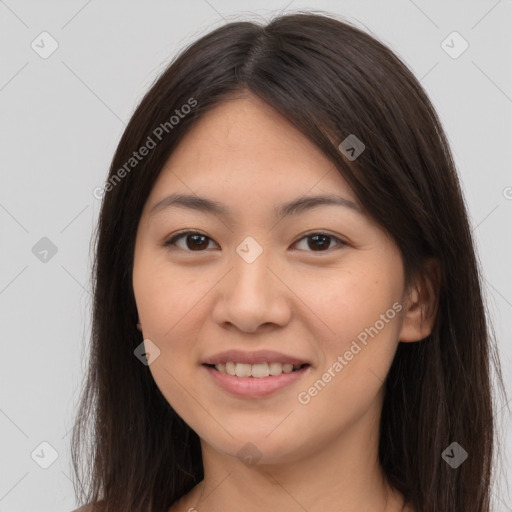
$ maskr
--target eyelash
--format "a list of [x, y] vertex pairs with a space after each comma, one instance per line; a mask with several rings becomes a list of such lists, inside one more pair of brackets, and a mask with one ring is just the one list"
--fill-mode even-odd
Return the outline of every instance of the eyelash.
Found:
[[[188, 230], [178, 233], [174, 235], [163, 243], [163, 247], [169, 247], [175, 245], [177, 241], [189, 235], [200, 235], [212, 241], [214, 240], [201, 232]], [[335, 236], [325, 232], [320, 231], [311, 232], [304, 235], [295, 243], [297, 243], [306, 238], [311, 237], [315, 235], [322, 235], [327, 237], [338, 242], [338, 248], [349, 245], [339, 238]], [[317, 253], [324, 253], [331, 252], [333, 248], [328, 249], [323, 251], [307, 251], [305, 252]], [[192, 251], [187, 249], [181, 249], [187, 252], [191, 253], [198, 252], [205, 252], [205, 250]]]

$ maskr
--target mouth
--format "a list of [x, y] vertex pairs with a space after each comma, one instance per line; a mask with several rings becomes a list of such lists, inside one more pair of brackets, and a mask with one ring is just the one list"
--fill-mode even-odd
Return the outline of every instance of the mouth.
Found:
[[266, 362], [254, 364], [241, 363], [231, 362], [229, 361], [225, 363], [211, 364], [206, 364], [202, 365], [208, 367], [217, 372], [235, 377], [244, 378], [250, 378], [259, 379], [271, 377], [276, 377], [283, 374], [293, 373], [298, 372], [310, 366], [309, 363], [299, 364], [272, 362]]
[[297, 382], [313, 370], [310, 364], [294, 365], [290, 363], [264, 363], [252, 364], [228, 362], [224, 363], [210, 364], [206, 363], [202, 364], [214, 385], [219, 389], [237, 398], [252, 399], [267, 397]]

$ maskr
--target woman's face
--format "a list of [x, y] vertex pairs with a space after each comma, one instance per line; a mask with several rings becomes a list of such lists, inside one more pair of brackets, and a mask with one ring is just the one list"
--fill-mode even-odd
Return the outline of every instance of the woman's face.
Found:
[[[405, 292], [402, 261], [398, 248], [382, 229], [360, 210], [354, 194], [327, 158], [287, 121], [254, 96], [223, 103], [203, 117], [185, 137], [165, 165], [145, 205], [137, 233], [133, 277], [134, 292], [146, 349], [151, 353], [149, 369], [166, 400], [202, 440], [203, 448], [222, 456], [231, 456], [262, 463], [292, 462], [348, 439], [363, 446], [375, 441], [383, 395], [383, 385], [404, 327]], [[309, 201], [318, 195], [344, 199], [338, 205]], [[193, 232], [166, 246], [166, 242], [184, 230]], [[173, 203], [167, 197], [178, 194], [192, 199]], [[204, 364], [219, 355], [220, 366], [215, 369]], [[308, 365], [291, 373], [287, 362]], [[296, 207], [284, 209], [284, 205], [298, 201]], [[234, 370], [240, 376], [221, 373]], [[230, 350], [240, 354], [221, 355]], [[214, 213], [210, 201], [219, 207]]]

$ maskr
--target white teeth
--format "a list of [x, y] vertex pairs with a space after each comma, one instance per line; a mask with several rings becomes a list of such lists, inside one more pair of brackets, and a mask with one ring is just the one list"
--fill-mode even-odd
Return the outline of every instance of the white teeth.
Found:
[[267, 377], [269, 376], [269, 367], [268, 363], [264, 362], [266, 363], [253, 364], [251, 367], [251, 373], [252, 377], [258, 378]]
[[272, 362], [268, 364], [270, 376], [271, 375], [279, 375], [282, 373], [283, 369], [282, 364], [277, 362]]
[[280, 375], [282, 373], [289, 373], [300, 368], [301, 365], [294, 365], [290, 363], [285, 363], [283, 364], [276, 362], [252, 364], [230, 362], [215, 364], [215, 368], [221, 373], [227, 374], [232, 376], [245, 377], [264, 378], [264, 377]]
[[226, 373], [230, 375], [235, 376], [236, 375], [235, 370], [235, 363], [231, 362], [226, 362]]
[[251, 375], [251, 365], [249, 364], [240, 363], [236, 363], [235, 372], [237, 377], [250, 377]]

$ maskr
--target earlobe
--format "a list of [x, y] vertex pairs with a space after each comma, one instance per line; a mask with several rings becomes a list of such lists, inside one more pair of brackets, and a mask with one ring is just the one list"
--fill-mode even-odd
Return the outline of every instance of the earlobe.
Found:
[[429, 258], [425, 263], [423, 273], [411, 287], [406, 303], [402, 326], [399, 337], [399, 341], [404, 342], [410, 342], [421, 341], [431, 334], [437, 315], [439, 295], [441, 279], [441, 270], [439, 262], [433, 258]]

